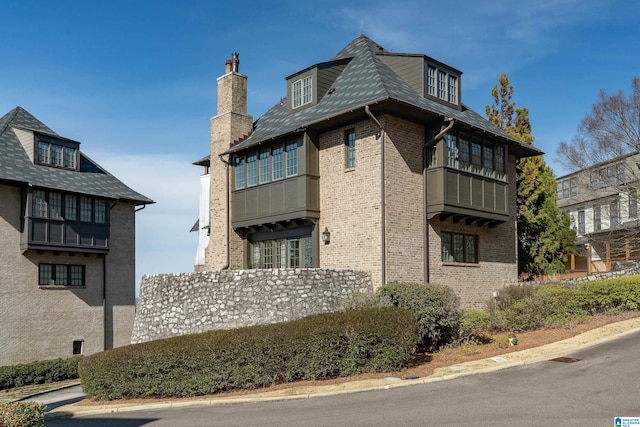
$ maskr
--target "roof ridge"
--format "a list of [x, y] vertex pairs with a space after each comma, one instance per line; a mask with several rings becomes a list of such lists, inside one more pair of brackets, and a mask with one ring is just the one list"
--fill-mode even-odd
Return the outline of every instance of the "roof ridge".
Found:
[[21, 109], [23, 108], [19, 106], [17, 106], [2, 117], [0, 119], [1, 120], [10, 115], [12, 115], [6, 121], [6, 122], [1, 130], [0, 128], [0, 135], [2, 135], [11, 123], [16, 116], [20, 108]]

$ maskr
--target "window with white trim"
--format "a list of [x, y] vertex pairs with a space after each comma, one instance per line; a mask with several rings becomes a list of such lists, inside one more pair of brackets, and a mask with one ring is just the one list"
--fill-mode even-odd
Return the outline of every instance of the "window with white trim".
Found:
[[295, 108], [311, 103], [313, 100], [313, 85], [312, 76], [307, 76], [292, 83], [292, 107]]
[[289, 268], [313, 268], [313, 249], [311, 236], [305, 236], [295, 238], [267, 240], [252, 242], [250, 253], [251, 255], [250, 266], [254, 269]]

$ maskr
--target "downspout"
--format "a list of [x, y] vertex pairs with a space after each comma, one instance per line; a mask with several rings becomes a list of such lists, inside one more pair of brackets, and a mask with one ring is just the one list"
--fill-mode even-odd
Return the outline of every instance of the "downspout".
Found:
[[365, 107], [365, 112], [376, 124], [380, 128], [381, 150], [380, 183], [381, 187], [380, 193], [381, 201], [381, 277], [381, 285], [386, 284], [386, 202], [385, 179], [385, 132], [381, 124], [371, 111], [367, 104]]
[[454, 124], [454, 119], [449, 117], [445, 117], [444, 121], [449, 123], [446, 128], [442, 130], [430, 140], [425, 142], [423, 149], [423, 240], [425, 243], [425, 248], [423, 252], [424, 279], [424, 283], [429, 283], [430, 279], [429, 259], [430, 253], [428, 216], [427, 209], [427, 186], [428, 182], [427, 175], [428, 158], [427, 160], [428, 149], [432, 144], [438, 140], [452, 128]]
[[[219, 158], [225, 165], [226, 173], [226, 215], [225, 229], [226, 235], [226, 265], [221, 269], [225, 270], [230, 267], [230, 235], [229, 228], [230, 224], [229, 220], [230, 214], [230, 196], [229, 185], [230, 181], [229, 177], [230, 173], [229, 167], [231, 162], [224, 160], [222, 153], [221, 155], [220, 153]], [[209, 227], [211, 227], [211, 217], [208, 222], [210, 222]]]

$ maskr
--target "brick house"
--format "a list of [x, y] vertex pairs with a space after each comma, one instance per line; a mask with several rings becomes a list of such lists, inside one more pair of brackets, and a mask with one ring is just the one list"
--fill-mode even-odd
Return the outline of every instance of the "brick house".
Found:
[[89, 354], [130, 343], [135, 307], [135, 208], [154, 202], [129, 188], [80, 151], [79, 142], [60, 136], [21, 107], [17, 107], [0, 118], [0, 365], [4, 365], [83, 354]]
[[557, 205], [570, 214], [577, 236], [578, 252], [570, 257], [567, 267], [570, 273], [591, 274], [610, 271], [613, 263], [640, 259], [640, 218], [638, 206], [638, 170], [640, 170], [640, 153], [630, 153], [557, 178]]
[[206, 249], [205, 270], [241, 266], [252, 268], [315, 267], [370, 271], [375, 286], [392, 281], [430, 282], [452, 286], [460, 296], [464, 306], [483, 306], [494, 290], [517, 280], [515, 159], [540, 154], [536, 148], [516, 141], [462, 103], [462, 72], [426, 55], [389, 52], [362, 34], [326, 62], [315, 63], [286, 77], [286, 95], [254, 123], [247, 113], [247, 77], [239, 73], [238, 54], [226, 62], [226, 73], [218, 79], [217, 115], [211, 119], [210, 182], [210, 242]]

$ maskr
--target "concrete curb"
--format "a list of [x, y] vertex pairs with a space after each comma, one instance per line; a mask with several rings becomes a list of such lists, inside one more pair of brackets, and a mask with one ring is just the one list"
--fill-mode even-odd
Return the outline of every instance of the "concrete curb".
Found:
[[[347, 382], [328, 386], [302, 387], [297, 392], [295, 388], [238, 397], [215, 397], [167, 402], [133, 403], [132, 404], [122, 403], [89, 407], [75, 404], [59, 407], [47, 414], [46, 418], [95, 415], [99, 414], [129, 412], [141, 410], [210, 406], [257, 402], [265, 402], [304, 399], [389, 389], [449, 380], [471, 375], [488, 373], [512, 367], [536, 363], [562, 356], [598, 345], [614, 339], [640, 330], [640, 318], [633, 318], [594, 329], [564, 340], [538, 347], [510, 353], [492, 358], [473, 361], [438, 369], [428, 377], [408, 380], [388, 379], [378, 379]], [[308, 388], [312, 390], [302, 392]]]

